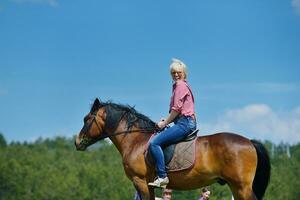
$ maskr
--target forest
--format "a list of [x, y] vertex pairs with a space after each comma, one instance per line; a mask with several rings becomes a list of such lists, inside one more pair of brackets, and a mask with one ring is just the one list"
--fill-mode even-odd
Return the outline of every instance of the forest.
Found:
[[[33, 142], [15, 142], [7, 143], [3, 135], [0, 132], [0, 200], [91, 200], [96, 199], [107, 200], [111, 199], [116, 200], [129, 200], [133, 199], [135, 191], [134, 187], [124, 173], [121, 158], [116, 148], [107, 140], [101, 141], [96, 144], [84, 152], [75, 151], [74, 138], [57, 137], [50, 139], [40, 138]], [[270, 153], [272, 171], [270, 183], [265, 195], [265, 200], [296, 200], [300, 199], [300, 144], [291, 145], [283, 144], [274, 144], [269, 141], [262, 141]], [[231, 200], [231, 194], [227, 185], [212, 184], [209, 189], [212, 191], [211, 200]], [[174, 191], [172, 199], [177, 200], [197, 200], [199, 196], [200, 190], [193, 190], [191, 191]], [[156, 195], [160, 197], [161, 191], [156, 189]]]

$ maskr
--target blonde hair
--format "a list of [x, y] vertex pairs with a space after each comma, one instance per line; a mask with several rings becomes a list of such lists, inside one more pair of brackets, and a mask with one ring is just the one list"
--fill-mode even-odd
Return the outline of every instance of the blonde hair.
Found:
[[184, 75], [184, 79], [188, 78], [187, 77], [187, 68], [185, 64], [180, 60], [175, 58], [172, 58], [172, 62], [170, 66], [170, 73], [172, 73], [172, 70], [177, 70], [175, 71], [182, 70], [183, 70]]

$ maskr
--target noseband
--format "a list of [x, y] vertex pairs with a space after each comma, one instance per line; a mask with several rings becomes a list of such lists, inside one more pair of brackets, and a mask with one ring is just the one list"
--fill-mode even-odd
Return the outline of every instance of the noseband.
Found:
[[101, 130], [101, 129], [96, 119], [96, 114], [92, 114], [92, 119], [90, 123], [88, 125], [84, 126], [82, 131], [81, 131], [83, 134], [82, 139], [81, 139], [79, 144], [78, 146], [83, 148], [93, 143], [94, 143], [99, 140], [102, 139], [103, 136], [96, 138], [88, 137], [87, 134], [89, 131], [93, 123], [95, 122], [96, 125], [99, 131], [100, 134]]

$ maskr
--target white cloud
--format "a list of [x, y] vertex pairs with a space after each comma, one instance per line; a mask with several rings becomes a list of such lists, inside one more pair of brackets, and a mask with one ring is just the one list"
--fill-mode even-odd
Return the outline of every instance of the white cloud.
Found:
[[292, 0], [292, 5], [298, 15], [300, 15], [300, 0]]
[[274, 143], [285, 142], [293, 144], [299, 142], [300, 142], [300, 106], [293, 110], [286, 112], [276, 112], [271, 109], [268, 105], [262, 104], [251, 104], [253, 105], [248, 105], [242, 108], [229, 110], [224, 112], [215, 122], [200, 124], [201, 133], [202, 132], [205, 134], [209, 134], [217, 132], [234, 132], [240, 134], [249, 138], [250, 139], [271, 140]]
[[46, 4], [51, 6], [52, 7], [57, 7], [59, 5], [57, 0], [10, 0], [17, 3], [25, 3], [40, 4]]

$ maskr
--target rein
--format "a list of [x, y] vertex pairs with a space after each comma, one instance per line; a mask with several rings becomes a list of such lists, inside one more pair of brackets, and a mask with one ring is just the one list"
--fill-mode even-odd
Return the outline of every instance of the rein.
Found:
[[[151, 133], [159, 131], [159, 129], [157, 126], [153, 128], [148, 128], [132, 130], [121, 131], [119, 132], [115, 132], [111, 134], [107, 134], [103, 129], [102, 131], [96, 119], [96, 114], [92, 114], [93, 117], [90, 123], [84, 128], [83, 132], [84, 134], [80, 142], [79, 146], [86, 146], [90, 144], [106, 138], [112, 136], [120, 135], [123, 134], [136, 132], [147, 133]], [[87, 136], [87, 133], [91, 127], [94, 122], [95, 122], [96, 125], [99, 131], [104, 133], [99, 137], [96, 138], [92, 138]], [[125, 116], [126, 112], [121, 116], [122, 117], [118, 120], [121, 121], [124, 116]]]
[[101, 136], [97, 138], [97, 140], [101, 140], [111, 136], [113, 136], [129, 133], [139, 132], [144, 133], [150, 133], [158, 131], [158, 129], [156, 128], [150, 128], [148, 129], [141, 129], [131, 130], [116, 132], [111, 134], [107, 134], [104, 132], [105, 133]]
[[[111, 136], [113, 136], [129, 133], [137, 132], [146, 133], [150, 133], [159, 131], [159, 129], [156, 125], [154, 128], [147, 128], [132, 130], [121, 131], [112, 133], [113, 134], [106, 134], [108, 133], [104, 132], [103, 133], [99, 138], [98, 136], [97, 140], [101, 140]], [[118, 121], [119, 121], [118, 124], [121, 121], [128, 112], [129, 111], [125, 111], [121, 116]], [[97, 123], [96, 119], [95, 121], [97, 126], [99, 130], [100, 131], [101, 131], [98, 124]], [[138, 120], [138, 116], [137, 119], [135, 120]], [[93, 117], [96, 118], [96, 116]]]

